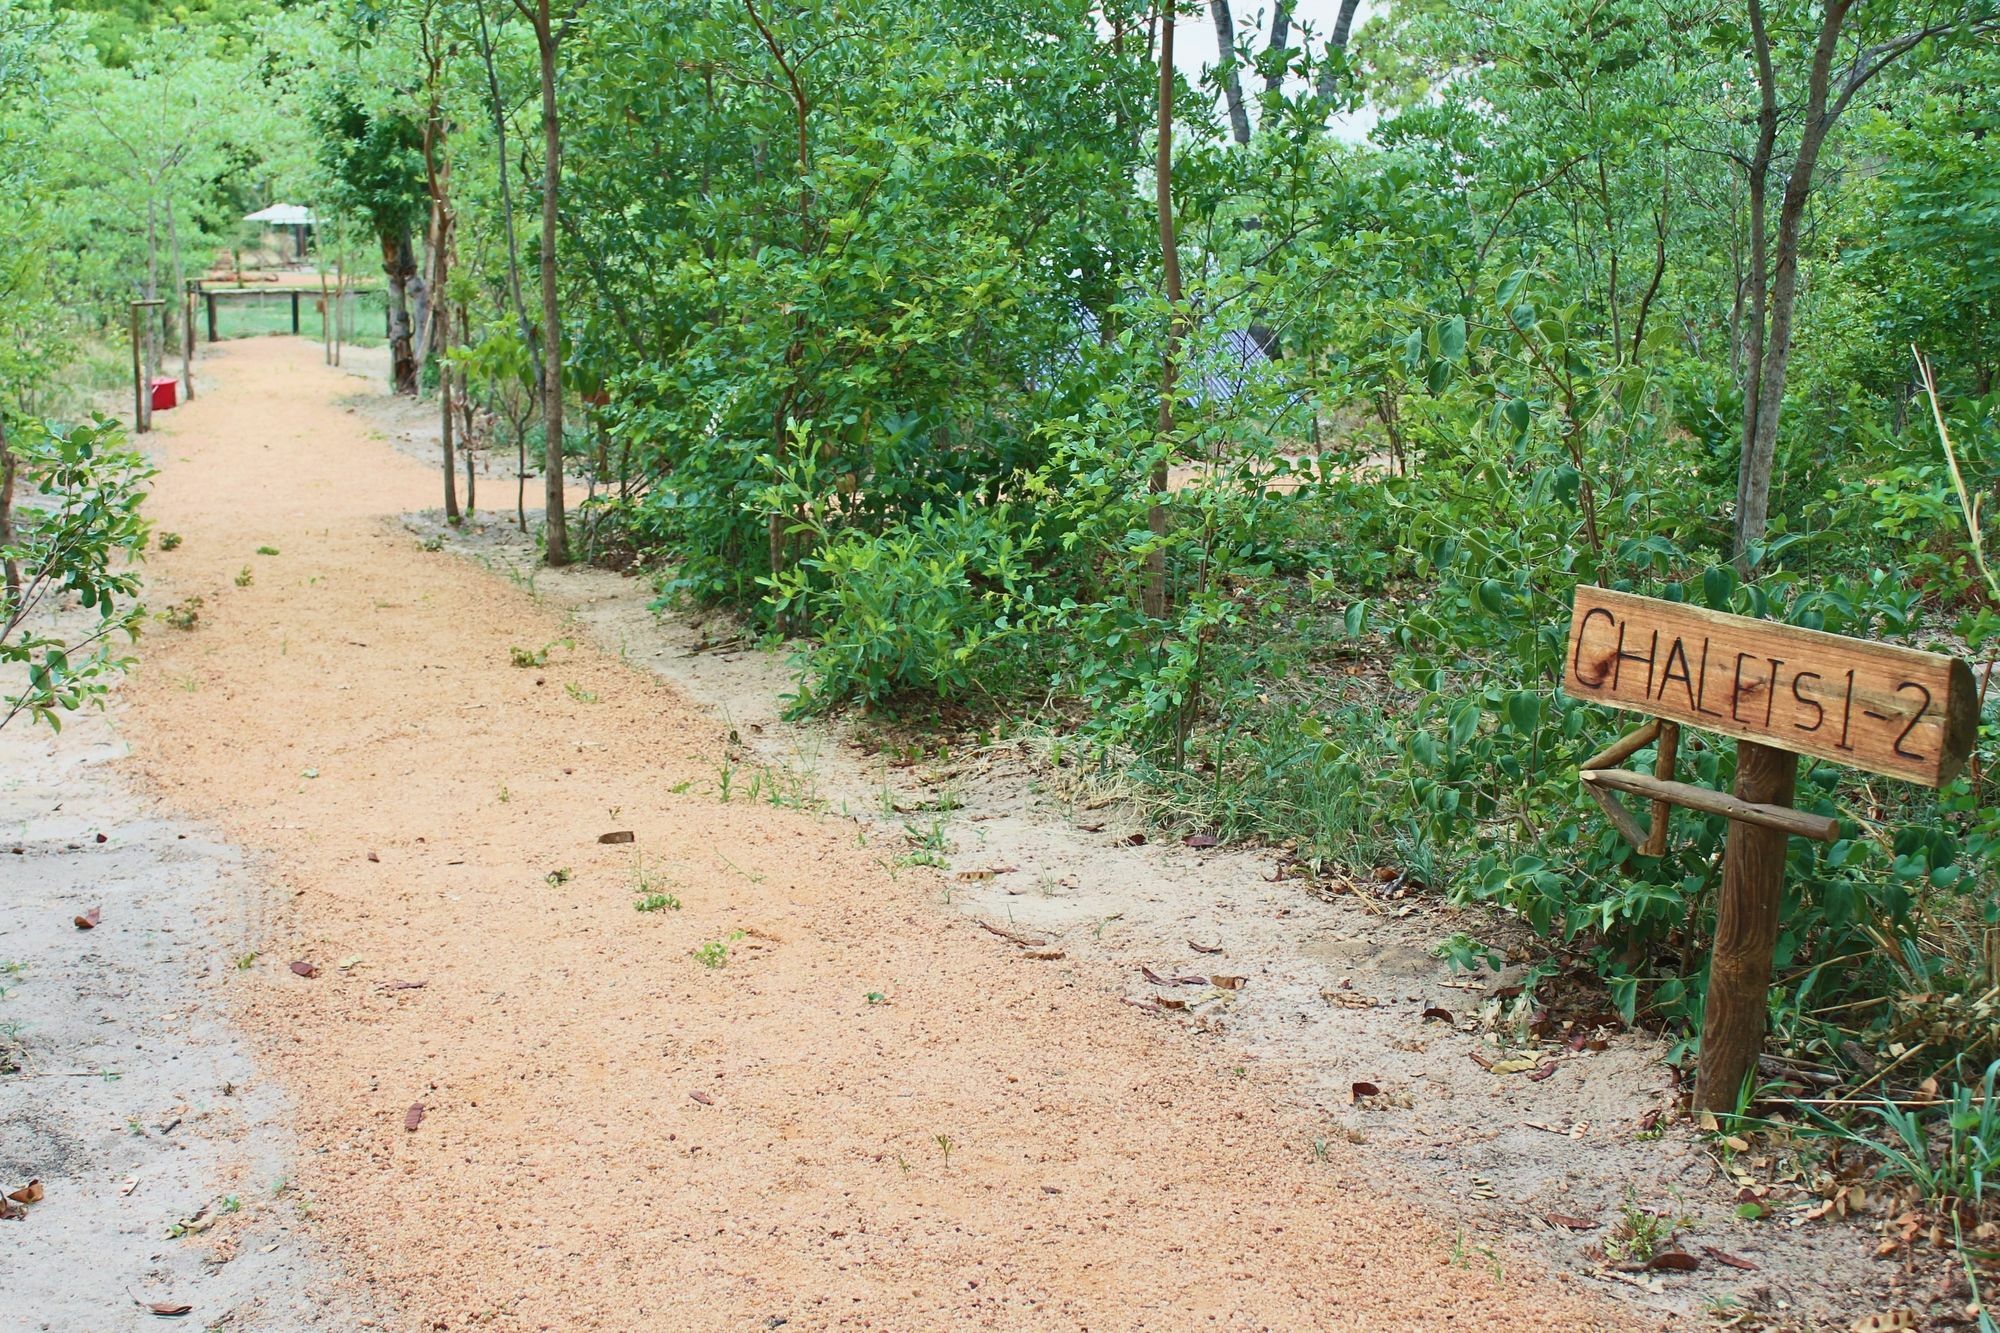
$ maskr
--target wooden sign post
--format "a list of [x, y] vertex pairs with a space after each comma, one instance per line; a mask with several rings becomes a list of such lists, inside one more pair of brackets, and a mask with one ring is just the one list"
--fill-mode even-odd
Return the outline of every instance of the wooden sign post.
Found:
[[[1952, 779], [1971, 751], [1977, 722], [1977, 691], [1970, 669], [1958, 659], [1587, 586], [1576, 589], [1564, 681], [1567, 694], [1657, 718], [1584, 764], [1579, 776], [1622, 833], [1648, 855], [1663, 854], [1668, 807], [1683, 806], [1730, 818], [1694, 1102], [1703, 1111], [1732, 1113], [1762, 1044], [1790, 835], [1831, 841], [1839, 832], [1835, 821], [1791, 808], [1801, 753], [1935, 788]], [[1729, 736], [1738, 741], [1734, 796], [1670, 780], [1674, 746], [1681, 723]], [[1648, 775], [1612, 767], [1650, 743], [1656, 746], [1655, 773]], [[1617, 800], [1619, 791], [1652, 799], [1652, 825], [1645, 829]]]

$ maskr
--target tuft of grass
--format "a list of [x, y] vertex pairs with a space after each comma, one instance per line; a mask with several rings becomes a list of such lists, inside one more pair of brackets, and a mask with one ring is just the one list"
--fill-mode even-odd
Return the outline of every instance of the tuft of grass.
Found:
[[169, 627], [184, 631], [192, 631], [199, 619], [200, 612], [204, 604], [204, 599], [197, 595], [170, 605], [162, 615]]
[[176, 532], [162, 532], [159, 538], [159, 548], [163, 551], [172, 551], [180, 547], [183, 541], [182, 535]]
[[277, 556], [281, 553], [278, 548], [268, 545], [260, 545], [256, 550], [256, 554], [262, 556]]
[[254, 572], [251, 566], [246, 564], [234, 577], [234, 585], [239, 588], [246, 588], [253, 585], [254, 579]]
[[667, 893], [654, 892], [643, 895], [634, 901], [635, 910], [642, 912], [657, 912], [667, 910], [679, 911], [682, 905], [676, 896]]

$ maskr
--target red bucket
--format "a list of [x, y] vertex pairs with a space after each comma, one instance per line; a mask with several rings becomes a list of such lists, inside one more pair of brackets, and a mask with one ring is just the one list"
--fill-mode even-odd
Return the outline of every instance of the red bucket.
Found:
[[157, 377], [151, 380], [151, 407], [154, 411], [171, 409], [177, 406], [178, 381], [172, 377]]

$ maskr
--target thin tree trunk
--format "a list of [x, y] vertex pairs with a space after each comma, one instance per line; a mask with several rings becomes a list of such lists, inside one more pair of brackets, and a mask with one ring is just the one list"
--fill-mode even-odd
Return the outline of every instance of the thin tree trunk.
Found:
[[381, 233], [379, 238], [387, 287], [388, 328], [392, 365], [392, 388], [394, 393], [413, 395], [418, 391], [417, 364], [414, 351], [413, 330], [407, 300], [408, 285], [415, 275], [416, 264], [407, 228], [398, 227], [397, 231]]
[[422, 147], [431, 207], [427, 242], [432, 271], [425, 342], [438, 358], [438, 389], [440, 412], [441, 466], [446, 520], [457, 521], [460, 517], [456, 486], [451, 368], [446, 358], [450, 348], [451, 316], [448, 289], [455, 220], [451, 212], [449, 194], [449, 161], [446, 155], [444, 114], [435, 96], [439, 60], [433, 56], [429, 68], [430, 84], [434, 90], [423, 130]]
[[1751, 248], [1751, 336], [1736, 514], [1734, 559], [1740, 571], [1750, 573], [1750, 548], [1763, 540], [1767, 530], [1771, 481], [1790, 351], [1797, 287], [1800, 235], [1818, 157], [1840, 108], [1828, 109], [1831, 70], [1849, 5], [1839, 0], [1826, 7], [1812, 60], [1798, 146], [1781, 198], [1777, 235], [1767, 257], [1766, 219], [1769, 181], [1778, 127], [1777, 87], [1761, 0], [1750, 0], [1749, 12], [1760, 94], [1757, 148], [1749, 169]]
[[1219, 57], [1218, 75], [1222, 83], [1232, 136], [1238, 145], [1248, 145], [1251, 135], [1236, 52], [1235, 29], [1229, 0], [1210, 0], [1210, 8], [1216, 31]]
[[5, 611], [10, 615], [19, 602], [22, 586], [21, 566], [10, 550], [17, 539], [13, 515], [17, 470], [17, 460], [8, 446], [4, 413], [0, 413], [0, 548], [7, 548], [8, 552], [4, 559]]
[[1270, 38], [1266, 58], [1265, 93], [1268, 97], [1281, 91], [1284, 76], [1290, 65], [1290, 33], [1294, 0], [1275, 0]]
[[[1178, 372], [1179, 343], [1182, 331], [1182, 287], [1172, 199], [1172, 158], [1175, 14], [1172, 4], [1161, 7], [1156, 160], [1156, 206], [1161, 254], [1163, 292], [1170, 307], [1162, 364], [1158, 432], [1162, 444], [1169, 440], [1174, 429], [1174, 395]], [[1167, 515], [1159, 497], [1167, 491], [1169, 477], [1166, 459], [1156, 462], [1148, 482], [1154, 498], [1148, 505], [1147, 522], [1156, 544], [1148, 554], [1143, 609], [1150, 618], [1165, 618], [1168, 606], [1167, 574], [1164, 541], [1167, 534]]]
[[484, 6], [482, 1], [477, 7], [479, 42], [487, 82], [489, 105], [495, 132], [496, 155], [503, 235], [506, 242], [508, 293], [524, 345], [533, 355], [537, 350], [538, 339], [526, 309], [521, 278], [518, 230], [511, 186], [505, 107], [497, 77], [497, 71]]
[[1330, 58], [1337, 53], [1344, 53], [1348, 41], [1359, 0], [1342, 0], [1333, 29], [1329, 36], [1316, 81], [1316, 93], [1321, 102], [1330, 108], [1338, 89], [1335, 62]]
[[556, 248], [557, 244], [561, 141], [555, 78], [559, 38], [552, 26], [548, 0], [537, 0], [536, 31], [540, 62], [544, 158], [540, 267], [543, 326], [542, 403], [545, 433], [545, 562], [554, 567], [570, 563], [564, 497], [562, 353]]

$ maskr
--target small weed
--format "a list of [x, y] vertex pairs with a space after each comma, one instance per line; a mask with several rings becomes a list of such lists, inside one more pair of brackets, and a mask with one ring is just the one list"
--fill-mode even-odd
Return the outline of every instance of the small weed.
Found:
[[419, 544], [421, 550], [430, 553], [442, 552], [444, 545], [444, 539], [442, 534], [434, 534], [423, 539]]
[[565, 691], [574, 701], [585, 704], [595, 704], [599, 697], [595, 692], [583, 688], [573, 683], [566, 682], [564, 686]]
[[547, 873], [544, 880], [552, 887], [558, 887], [569, 882], [572, 877], [572, 870], [567, 867], [561, 867]]
[[641, 896], [633, 902], [635, 909], [641, 912], [658, 912], [668, 910], [679, 911], [682, 905], [675, 895], [659, 892], [652, 892]]
[[499, 789], [497, 796], [498, 801], [503, 804], [511, 802], [511, 793], [509, 787], [504, 784]]
[[1679, 1217], [1642, 1207], [1634, 1190], [1627, 1188], [1618, 1221], [1603, 1243], [1606, 1254], [1615, 1261], [1643, 1264], [1656, 1256], [1670, 1243], [1680, 1224]]
[[883, 992], [875, 991], [870, 991], [865, 994], [864, 998], [869, 1005], [879, 1005], [887, 1003], [887, 997]]
[[242, 1204], [240, 1197], [236, 1195], [228, 1195], [221, 1200], [217, 1210], [223, 1214], [232, 1214], [241, 1210]]
[[278, 548], [268, 545], [261, 545], [256, 550], [256, 554], [263, 556], [277, 556], [281, 553]]
[[146, 1137], [147, 1133], [143, 1124], [135, 1115], [134, 1117], [128, 1117], [127, 1124], [128, 1133], [137, 1137]]
[[239, 588], [246, 588], [252, 586], [254, 579], [254, 572], [251, 566], [246, 564], [234, 577], [234, 585]]
[[159, 538], [159, 548], [163, 551], [172, 551], [180, 547], [183, 541], [182, 535], [176, 532], [162, 532]]
[[539, 668], [546, 666], [548, 655], [547, 647], [533, 651], [517, 646], [509, 648], [510, 664], [517, 668]]
[[189, 597], [168, 607], [164, 613], [164, 619], [170, 627], [185, 631], [192, 630], [198, 622], [200, 611], [204, 604], [204, 599], [198, 595]]
[[253, 951], [244, 954], [235, 961], [235, 969], [239, 971], [248, 971], [253, 967], [259, 956], [257, 952]]
[[945, 1167], [948, 1168], [950, 1157], [956, 1146], [953, 1141], [947, 1134], [940, 1133], [935, 1136], [935, 1141], [940, 1151]]
[[720, 968], [727, 963], [729, 955], [729, 943], [745, 938], [745, 932], [739, 929], [733, 931], [724, 939], [707, 942], [692, 952], [694, 958], [705, 967], [712, 969]]

